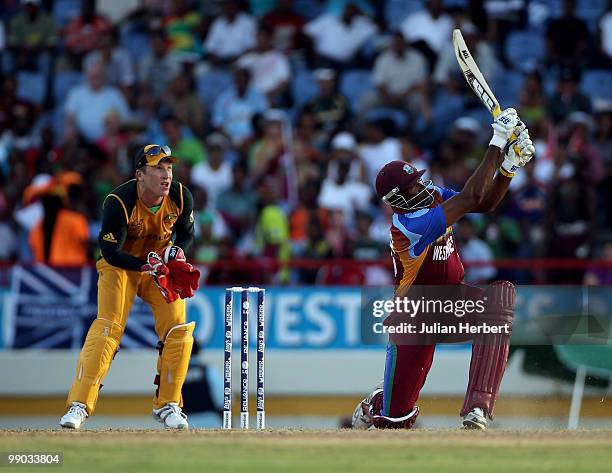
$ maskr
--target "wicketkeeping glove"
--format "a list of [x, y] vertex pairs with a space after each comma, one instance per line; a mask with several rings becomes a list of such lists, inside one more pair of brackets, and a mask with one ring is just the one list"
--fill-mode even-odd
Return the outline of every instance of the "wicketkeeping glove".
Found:
[[504, 110], [497, 116], [492, 124], [493, 132], [493, 136], [490, 141], [489, 145], [497, 146], [498, 148], [503, 149], [518, 123], [519, 119], [516, 110], [513, 108], [509, 108]]
[[147, 257], [147, 263], [141, 267], [141, 271], [151, 275], [154, 281], [167, 303], [171, 303], [179, 298], [179, 293], [174, 289], [168, 276], [170, 272], [169, 268], [164, 263], [161, 257], [156, 252], [150, 252]]
[[200, 271], [187, 262], [183, 250], [177, 246], [170, 246], [163, 251], [163, 261], [167, 266], [169, 270], [169, 276], [172, 288], [177, 292], [182, 299], [188, 298], [193, 296], [195, 292], [199, 287]]

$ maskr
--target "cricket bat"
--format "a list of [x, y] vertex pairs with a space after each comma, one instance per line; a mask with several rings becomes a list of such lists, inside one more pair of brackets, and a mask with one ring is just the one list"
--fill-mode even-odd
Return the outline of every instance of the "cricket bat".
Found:
[[[495, 119], [501, 112], [501, 108], [499, 103], [487, 83], [470, 52], [459, 29], [454, 29], [452, 37], [453, 46], [456, 58], [464, 76], [468, 84], [472, 90], [490, 112]], [[513, 150], [520, 156], [520, 149], [515, 146]], [[511, 137], [511, 141], [517, 138], [514, 132]]]

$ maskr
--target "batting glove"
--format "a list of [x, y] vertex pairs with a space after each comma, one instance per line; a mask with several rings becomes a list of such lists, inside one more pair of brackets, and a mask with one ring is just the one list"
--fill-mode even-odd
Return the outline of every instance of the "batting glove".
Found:
[[144, 272], [150, 275], [153, 279], [167, 303], [171, 303], [179, 298], [179, 294], [174, 289], [168, 276], [170, 272], [169, 268], [164, 263], [161, 257], [156, 252], [150, 252], [147, 257], [147, 263], [141, 267], [141, 272]]
[[[518, 169], [525, 166], [533, 157], [535, 150], [527, 129], [525, 129], [518, 134], [518, 138], [508, 143], [504, 149], [505, 155], [500, 171], [501, 172], [508, 177], [513, 177]], [[516, 153], [518, 149], [519, 154]]]
[[501, 149], [504, 149], [505, 145], [512, 134], [515, 128], [518, 124], [519, 120], [516, 110], [513, 108], [509, 108], [504, 110], [497, 116], [492, 124], [493, 132], [493, 136], [490, 141], [489, 145], [495, 146]]

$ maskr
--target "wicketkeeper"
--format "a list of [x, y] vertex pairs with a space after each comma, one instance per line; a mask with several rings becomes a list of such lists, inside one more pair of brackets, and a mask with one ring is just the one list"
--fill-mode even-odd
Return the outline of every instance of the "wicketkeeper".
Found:
[[193, 341], [194, 322], [186, 323], [185, 298], [193, 296], [199, 285], [200, 272], [186, 261], [184, 251], [192, 244], [194, 232], [193, 201], [190, 191], [180, 183], [172, 180], [172, 165], [176, 162], [169, 147], [150, 144], [139, 150], [135, 160], [135, 178], [124, 183], [111, 192], [103, 202], [102, 227], [98, 238], [102, 255], [96, 265], [98, 273], [98, 313], [89, 330], [77, 364], [75, 377], [67, 399], [68, 412], [60, 419], [60, 426], [77, 430], [86, 418], [93, 414], [102, 384], [120, 344], [121, 339], [132, 304], [137, 295], [151, 307], [155, 321], [155, 329], [159, 339], [156, 383], [157, 387], [153, 400], [153, 417], [168, 428], [187, 429], [188, 425], [182, 406], [181, 390], [189, 362]]

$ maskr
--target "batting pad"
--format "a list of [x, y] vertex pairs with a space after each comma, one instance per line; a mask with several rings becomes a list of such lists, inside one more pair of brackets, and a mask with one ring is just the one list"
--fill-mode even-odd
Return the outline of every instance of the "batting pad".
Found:
[[89, 415], [93, 413], [103, 381], [109, 370], [112, 361], [118, 349], [123, 332], [123, 327], [107, 319], [97, 318], [93, 322], [89, 330], [78, 361], [74, 380], [67, 399], [67, 408], [75, 401], [85, 404]]
[[158, 371], [155, 382], [158, 386], [154, 398], [154, 408], [160, 408], [169, 403], [177, 403], [182, 407], [182, 400], [181, 391], [186, 375], [193, 345], [193, 332], [195, 328], [195, 321], [190, 323], [177, 325], [171, 328], [166, 336], [165, 341], [160, 346], [160, 354], [158, 358], [157, 371]]

